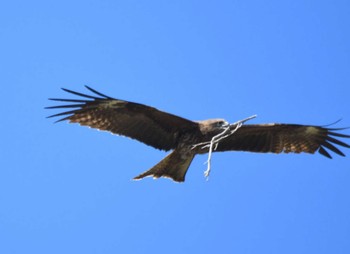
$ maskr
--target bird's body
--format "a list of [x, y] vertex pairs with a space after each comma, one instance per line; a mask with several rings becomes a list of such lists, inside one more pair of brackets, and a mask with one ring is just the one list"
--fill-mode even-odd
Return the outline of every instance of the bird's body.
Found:
[[91, 100], [82, 99], [50, 99], [56, 101], [75, 103], [67, 105], [53, 106], [47, 108], [74, 108], [76, 109], [49, 116], [65, 116], [60, 121], [67, 120], [71, 123], [75, 123], [135, 139], [157, 149], [168, 151], [173, 150], [169, 155], [149, 170], [134, 178], [139, 179], [147, 176], [171, 178], [175, 181], [181, 182], [185, 180], [185, 175], [195, 155], [209, 153], [209, 146], [199, 144], [211, 143], [213, 137], [219, 135], [226, 130], [233, 132], [217, 143], [214, 151], [238, 151], [283, 153], [299, 153], [304, 152], [313, 154], [317, 151], [326, 157], [332, 158], [327, 149], [341, 156], [345, 156], [334, 144], [344, 147], [350, 148], [350, 146], [333, 137], [350, 138], [349, 135], [341, 134], [336, 132], [343, 129], [335, 129], [318, 126], [291, 124], [245, 124], [237, 128], [237, 124], [230, 124], [223, 119], [211, 119], [197, 122], [188, 120], [181, 117], [164, 112], [152, 107], [137, 103], [115, 99], [100, 93], [91, 88], [87, 88], [100, 97], [93, 96], [75, 92], [67, 89], [62, 90]]

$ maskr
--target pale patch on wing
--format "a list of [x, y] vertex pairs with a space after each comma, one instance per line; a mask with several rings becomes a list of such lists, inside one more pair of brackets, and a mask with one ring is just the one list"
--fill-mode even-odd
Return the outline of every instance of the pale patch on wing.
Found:
[[111, 108], [117, 109], [120, 108], [124, 108], [127, 103], [127, 102], [119, 100], [111, 100], [113, 101], [109, 100], [111, 101], [106, 101], [102, 104], [101, 105], [102, 107]]
[[319, 132], [319, 128], [313, 127], [314, 126], [309, 126], [307, 127], [306, 128], [305, 133], [308, 134], [312, 135], [314, 134], [318, 134]]

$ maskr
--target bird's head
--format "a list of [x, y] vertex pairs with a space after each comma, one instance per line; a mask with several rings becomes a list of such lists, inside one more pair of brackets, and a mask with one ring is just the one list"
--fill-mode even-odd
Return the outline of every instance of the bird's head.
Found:
[[222, 119], [211, 119], [207, 120], [201, 121], [199, 123], [201, 132], [203, 133], [207, 133], [215, 131], [220, 130], [227, 128], [230, 124], [226, 120]]
[[230, 125], [229, 122], [225, 121], [227, 120], [221, 119], [214, 119], [212, 123], [211, 124], [212, 128], [215, 128], [224, 129]]

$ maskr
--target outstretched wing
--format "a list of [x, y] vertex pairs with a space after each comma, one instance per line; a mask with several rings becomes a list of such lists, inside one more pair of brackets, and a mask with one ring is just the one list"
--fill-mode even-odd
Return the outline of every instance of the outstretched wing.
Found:
[[217, 151], [228, 151], [232, 150], [243, 151], [267, 153], [267, 152], [278, 153], [299, 153], [303, 152], [308, 153], [314, 153], [317, 151], [321, 154], [329, 158], [332, 158], [326, 149], [327, 149], [341, 156], [345, 156], [334, 144], [344, 147], [350, 148], [349, 145], [333, 137], [350, 138], [350, 135], [341, 134], [336, 132], [343, 129], [326, 128], [318, 126], [311, 126], [292, 124], [258, 124], [256, 125], [243, 125], [233, 134], [220, 142], [216, 150]]
[[59, 109], [72, 108], [74, 109], [49, 116], [52, 117], [65, 116], [56, 122], [67, 120], [71, 123], [79, 123], [80, 125], [87, 126], [101, 130], [107, 131], [132, 138], [161, 150], [167, 150], [174, 149], [177, 144], [179, 136], [184, 132], [198, 130], [198, 124], [189, 120], [164, 112], [160, 111], [155, 108], [140, 104], [122, 100], [115, 99], [100, 93], [87, 86], [85, 87], [98, 96], [92, 96], [76, 92], [63, 88], [63, 90], [69, 93], [83, 97], [88, 99], [58, 99], [54, 98], [49, 100], [72, 103], [74, 104], [46, 107], [49, 109]]

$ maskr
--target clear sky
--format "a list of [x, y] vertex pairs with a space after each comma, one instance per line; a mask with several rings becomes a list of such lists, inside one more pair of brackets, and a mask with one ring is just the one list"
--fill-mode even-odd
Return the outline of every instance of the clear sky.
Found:
[[[342, 119], [335, 127], [350, 127], [350, 2], [345, 0], [229, 1], [90, 1], [13, 1], [1, 2], [0, 23], [1, 146], [0, 193], [0, 254], [135, 253], [241, 253], [245, 254], [350, 253], [350, 150], [342, 149], [348, 157], [335, 156], [332, 161], [320, 155], [293, 155], [255, 154], [239, 152], [216, 153], [212, 159], [212, 174], [208, 182], [203, 175], [207, 157], [203, 155], [195, 157], [183, 185], [166, 179], [134, 181], [129, 180], [157, 163], [167, 154], [129, 139], [66, 123], [53, 124], [53, 119], [44, 118], [56, 112], [43, 109], [54, 104], [48, 97], [74, 97], [63, 92], [60, 87], [85, 92], [84, 84], [113, 97], [143, 103], [194, 120], [221, 117], [231, 122], [256, 114], [257, 118], [249, 123], [278, 122], [323, 125]], [[342, 132], [350, 135], [350, 129]]]

